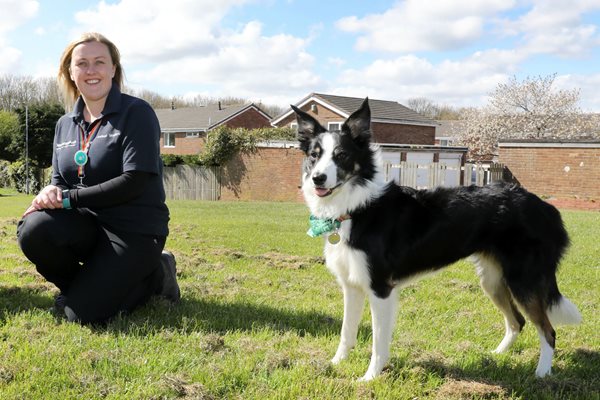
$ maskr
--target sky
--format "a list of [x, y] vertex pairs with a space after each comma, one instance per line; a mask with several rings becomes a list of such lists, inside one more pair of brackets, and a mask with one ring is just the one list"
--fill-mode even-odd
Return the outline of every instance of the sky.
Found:
[[164, 96], [236, 97], [283, 107], [298, 102], [313, 92], [394, 101], [406, 104], [409, 99], [425, 98], [437, 104], [455, 107], [484, 106], [496, 86], [514, 77], [518, 79], [556, 74], [555, 89], [580, 90], [580, 107], [583, 111], [600, 112], [600, 0], [343, 0], [337, 1], [311, 0], [0, 0], [0, 74], [21, 75], [34, 77], [55, 76], [61, 54], [68, 43], [87, 31], [101, 32], [120, 48], [128, 88], [151, 90]]

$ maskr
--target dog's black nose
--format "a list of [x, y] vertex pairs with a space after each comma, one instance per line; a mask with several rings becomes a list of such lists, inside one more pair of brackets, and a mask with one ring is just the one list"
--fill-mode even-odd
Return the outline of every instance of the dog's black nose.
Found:
[[312, 177], [312, 179], [315, 185], [319, 186], [323, 185], [326, 181], [327, 179], [327, 175], [325, 174], [320, 173], [318, 174], [314, 174]]

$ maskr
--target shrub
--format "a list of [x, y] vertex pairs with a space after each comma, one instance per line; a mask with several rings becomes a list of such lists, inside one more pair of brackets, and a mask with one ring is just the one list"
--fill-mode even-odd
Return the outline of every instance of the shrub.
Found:
[[0, 187], [10, 187], [11, 185], [11, 181], [9, 173], [10, 162], [5, 160], [0, 160]]
[[205, 149], [199, 156], [200, 163], [204, 165], [223, 165], [233, 157], [237, 152], [246, 153], [246, 154], [255, 152], [257, 147], [258, 142], [278, 139], [281, 140], [292, 140], [296, 137], [294, 131], [290, 128], [261, 128], [250, 130], [243, 128], [232, 128], [222, 125], [208, 133]]
[[[11, 182], [11, 186], [19, 192], [24, 193], [27, 191], [26, 169], [25, 162], [19, 160], [11, 164], [8, 168], [8, 173]], [[38, 178], [39, 174], [39, 168], [33, 165], [29, 165], [29, 193], [35, 193], [41, 189], [40, 182]]]
[[186, 155], [164, 154], [160, 154], [163, 161], [163, 165], [167, 167], [171, 167], [182, 164], [189, 165], [200, 165], [202, 164], [198, 155]]

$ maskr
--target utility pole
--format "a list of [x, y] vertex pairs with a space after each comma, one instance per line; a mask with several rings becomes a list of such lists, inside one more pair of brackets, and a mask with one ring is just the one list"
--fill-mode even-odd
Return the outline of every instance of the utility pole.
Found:
[[25, 108], [25, 155], [26, 189], [26, 194], [29, 194], [30, 183], [29, 172], [29, 164], [28, 147], [29, 137], [28, 110], [28, 106], [26, 103]]

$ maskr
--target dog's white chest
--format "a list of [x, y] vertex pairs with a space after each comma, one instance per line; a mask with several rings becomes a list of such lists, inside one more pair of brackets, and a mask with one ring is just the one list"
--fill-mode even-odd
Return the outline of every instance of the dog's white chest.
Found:
[[338, 232], [341, 238], [340, 242], [336, 244], [331, 244], [326, 238], [324, 251], [325, 255], [327, 268], [341, 281], [346, 284], [363, 288], [365, 291], [369, 289], [371, 281], [368, 269], [368, 264], [366, 254], [362, 251], [348, 246], [346, 241], [350, 233], [351, 221], [344, 221]]

